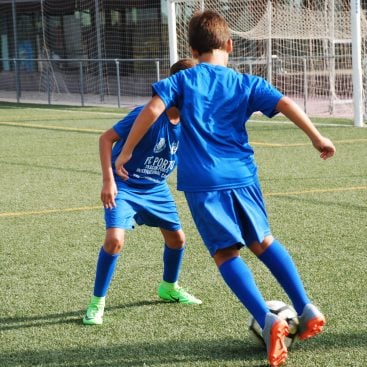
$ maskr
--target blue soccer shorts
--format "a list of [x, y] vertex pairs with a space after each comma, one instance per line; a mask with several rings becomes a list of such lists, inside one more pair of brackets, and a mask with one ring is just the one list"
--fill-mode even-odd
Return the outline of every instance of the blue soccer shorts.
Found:
[[271, 232], [261, 190], [257, 181], [255, 184], [241, 188], [204, 192], [185, 192], [186, 199], [196, 226], [204, 242], [212, 257], [219, 249], [223, 249], [237, 244], [241, 247], [245, 245], [250, 245], [255, 241], [262, 242], [266, 236], [271, 235]]
[[163, 183], [149, 188], [137, 188], [126, 185], [128, 184], [117, 182], [118, 193], [115, 199], [116, 207], [111, 209], [104, 209], [105, 217], [106, 229], [112, 228], [133, 229], [135, 224], [156, 227], [171, 231], [176, 231], [181, 229], [181, 225], [174, 200], [167, 184]]

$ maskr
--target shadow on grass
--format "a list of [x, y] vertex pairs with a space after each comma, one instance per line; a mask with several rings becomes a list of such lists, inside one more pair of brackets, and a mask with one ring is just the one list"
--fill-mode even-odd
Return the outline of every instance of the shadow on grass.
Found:
[[[208, 337], [199, 339], [192, 336], [189, 340], [179, 336], [176, 340], [152, 340], [143, 342], [129, 341], [122, 343], [111, 336], [111, 345], [107, 344], [104, 336], [99, 344], [93, 336], [93, 341], [90, 347], [84, 345], [65, 348], [53, 345], [46, 349], [33, 348], [28, 350], [20, 349], [0, 354], [0, 366], [8, 367], [29, 366], [85, 367], [90, 366], [126, 367], [181, 366], [191, 366], [202, 364], [206, 366], [237, 366], [266, 367], [265, 350], [251, 342], [236, 338], [212, 338]], [[308, 353], [328, 353], [339, 348], [346, 349], [356, 349], [365, 350], [367, 343], [367, 335], [362, 329], [360, 332], [348, 333], [328, 331], [317, 337], [305, 342], [297, 341], [291, 351]], [[6, 317], [0, 318], [0, 331], [4, 332], [22, 328], [37, 327], [41, 328], [48, 325], [78, 323], [82, 329], [81, 319], [85, 310], [69, 312], [27, 317]], [[159, 300], [128, 303], [106, 308], [107, 311], [137, 307], [147, 307], [160, 304], [165, 302]]]
[[[163, 341], [159, 340], [152, 340], [148, 342], [135, 342], [119, 344], [115, 340], [111, 346], [104, 344], [99, 346], [94, 343], [93, 347], [80, 347], [59, 349], [55, 348], [44, 350], [25, 350], [4, 353], [0, 355], [0, 365], [8, 367], [23, 366], [56, 366], [60, 367], [67, 366], [77, 366], [81, 367], [92, 366], [126, 367], [179, 366], [192, 366], [202, 364], [206, 366], [238, 366], [267, 367], [264, 349], [256, 346], [252, 343], [233, 338], [212, 339], [208, 338], [198, 340], [194, 338], [190, 340], [183, 339]], [[306, 353], [331, 353], [340, 346], [344, 349], [355, 348], [356, 343], [363, 351], [367, 336], [362, 331], [358, 333], [330, 333], [321, 335], [314, 339], [304, 342], [298, 342], [292, 351], [302, 350]]]
[[[86, 310], [87, 309], [75, 311], [70, 312], [49, 314], [39, 316], [19, 317], [0, 317], [0, 331], [3, 331], [19, 329], [34, 327], [42, 327], [46, 325], [63, 324], [82, 324], [82, 319]], [[106, 312], [111, 311], [117, 309], [123, 309], [127, 308], [148, 306], [165, 303], [166, 302], [159, 300], [154, 301], [143, 301], [132, 303], [125, 304], [117, 306], [110, 307], [106, 307], [105, 310]]]
[[[178, 335], [176, 339], [164, 340], [154, 339], [142, 342], [128, 340], [123, 343], [111, 335], [111, 343], [106, 343], [105, 333], [99, 345], [97, 332], [92, 338], [91, 346], [81, 345], [73, 345], [67, 348], [51, 343], [50, 347], [41, 349], [36, 347], [25, 349], [21, 347], [15, 350], [0, 353], [0, 367], [7, 367], [30, 366], [80, 367], [95, 366], [122, 367], [185, 366], [203, 365], [216, 367], [233, 366], [263, 367], [267, 366], [264, 348], [240, 338], [213, 338], [209, 336], [199, 339], [194, 336], [189, 339]], [[313, 339], [303, 342], [298, 340], [292, 348], [291, 353], [333, 353], [333, 350], [344, 349], [360, 350], [357, 355], [367, 348], [367, 335], [363, 330], [352, 332], [338, 332], [331, 329]], [[0, 317], [0, 332], [4, 335], [8, 332], [30, 328], [43, 328], [50, 325], [65, 324], [77, 324], [81, 328], [91, 329], [82, 325], [82, 319], [85, 309], [70, 312], [45, 314], [26, 317]], [[106, 311], [121, 310], [131, 308], [143, 308], [166, 303], [160, 300], [144, 300], [137, 302], [126, 303], [106, 308]], [[92, 334], [86, 334], [85, 338], [90, 338]]]
[[110, 347], [104, 346], [90, 348], [86, 347], [57, 350], [26, 351], [3, 354], [0, 357], [0, 362], [6, 363], [6, 367], [23, 366], [77, 366], [81, 367], [86, 366], [131, 367], [135, 366], [146, 367], [163, 365], [168, 366], [191, 366], [196, 363], [207, 362], [207, 365], [224, 366], [233, 363], [240, 362], [243, 366], [246, 360], [253, 367], [266, 367], [264, 351], [250, 344], [246, 345], [243, 341], [235, 339], [212, 339], [202, 340], [154, 341], [142, 343], [116, 344]]
[[[57, 344], [47, 349], [34, 348], [26, 350], [21, 349], [10, 352], [0, 353], [0, 366], [8, 367], [23, 366], [77, 366], [81, 367], [88, 366], [131, 367], [135, 366], [146, 367], [165, 365], [166, 366], [188, 366], [203, 362], [209, 365], [222, 366], [240, 363], [247, 361], [253, 367], [266, 367], [265, 360], [266, 356], [263, 348], [257, 346], [252, 343], [246, 343], [242, 340], [233, 338], [213, 339], [199, 339], [186, 340], [180, 337], [175, 340], [164, 341], [160, 340], [154, 340], [138, 343], [134, 342], [119, 344], [117, 340], [111, 337], [111, 346], [106, 345], [106, 340], [99, 346], [94, 339], [91, 347], [79, 346], [72, 348], [58, 348]], [[86, 328], [82, 323], [82, 318], [86, 309], [76, 311], [25, 317], [0, 317], [0, 332], [4, 333], [26, 328], [43, 328], [50, 325], [63, 324], [79, 324], [81, 328]], [[146, 307], [166, 303], [160, 300], [150, 300], [123, 304], [112, 307], [106, 307], [106, 311], [138, 307]]]
[[[349, 349], [347, 348], [366, 350], [367, 348], [367, 334], [362, 328], [359, 332], [344, 333], [332, 332], [326, 332], [319, 335], [314, 338], [305, 341], [301, 341], [297, 340], [297, 344], [295, 344], [295, 348], [299, 348], [312, 354], [316, 349], [324, 350], [343, 349]], [[367, 361], [366, 364], [367, 367]]]

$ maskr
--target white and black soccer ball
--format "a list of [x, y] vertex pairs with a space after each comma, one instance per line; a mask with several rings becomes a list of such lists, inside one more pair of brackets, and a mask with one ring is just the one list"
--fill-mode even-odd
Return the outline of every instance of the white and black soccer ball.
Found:
[[[294, 342], [296, 338], [298, 331], [299, 322], [297, 314], [294, 308], [290, 305], [278, 300], [273, 300], [265, 302], [271, 312], [287, 322], [289, 326], [289, 333], [285, 340], [286, 348], [290, 348]], [[249, 320], [249, 331], [251, 336], [261, 344], [264, 346], [266, 346], [262, 337], [262, 330], [256, 320], [251, 316]]]

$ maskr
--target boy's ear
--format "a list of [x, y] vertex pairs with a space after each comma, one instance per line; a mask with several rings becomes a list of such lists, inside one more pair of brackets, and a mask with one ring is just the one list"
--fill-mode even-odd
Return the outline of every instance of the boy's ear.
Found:
[[228, 53], [232, 53], [233, 49], [233, 42], [231, 38], [230, 37], [227, 41], [226, 48], [226, 50]]
[[198, 59], [199, 57], [199, 52], [191, 48], [190, 48], [192, 56], [194, 59]]

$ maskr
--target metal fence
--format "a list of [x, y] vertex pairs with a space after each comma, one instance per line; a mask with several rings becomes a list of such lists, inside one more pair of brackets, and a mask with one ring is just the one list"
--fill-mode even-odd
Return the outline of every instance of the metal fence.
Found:
[[[294, 56], [285, 56], [279, 57], [274, 54], [271, 60], [251, 57], [243, 58], [234, 58], [230, 59], [230, 65], [237, 70], [245, 73], [258, 75], [266, 79], [282, 92], [296, 100], [306, 113], [315, 116], [338, 116], [353, 117], [353, 71], [351, 63], [351, 54], [346, 62], [345, 57], [335, 56], [314, 56], [310, 57]], [[365, 59], [363, 65], [364, 71], [364, 75], [367, 75], [367, 59]], [[367, 111], [367, 100], [364, 95], [364, 111]], [[363, 79], [363, 83], [364, 89], [367, 90], [367, 79]]]
[[0, 98], [14, 100], [18, 102], [25, 102], [31, 100], [49, 104], [74, 102], [82, 106], [93, 104], [105, 104], [117, 106], [138, 104], [142, 100], [146, 100], [151, 94], [151, 84], [168, 75], [169, 60], [158, 59], [28, 59], [12, 58], [14, 59], [0, 59], [0, 63], [7, 64], [8, 71], [0, 72]]
[[[14, 59], [0, 59], [0, 63], [6, 64], [7, 71], [0, 72], [0, 100], [55, 104], [70, 104], [84, 106], [97, 105], [120, 106], [130, 106], [145, 103], [151, 95], [151, 84], [167, 76], [169, 72], [169, 59], [31, 59]], [[271, 68], [271, 83], [284, 93], [295, 99], [305, 112], [315, 116], [332, 115], [353, 117], [352, 101], [352, 76], [351, 69], [324, 70], [326, 60], [331, 66], [339, 61], [335, 58], [328, 59], [293, 57], [281, 58], [273, 57]], [[264, 77], [268, 77], [268, 60], [256, 58], [232, 58], [229, 65], [239, 71]], [[322, 68], [316, 68], [322, 62]]]

